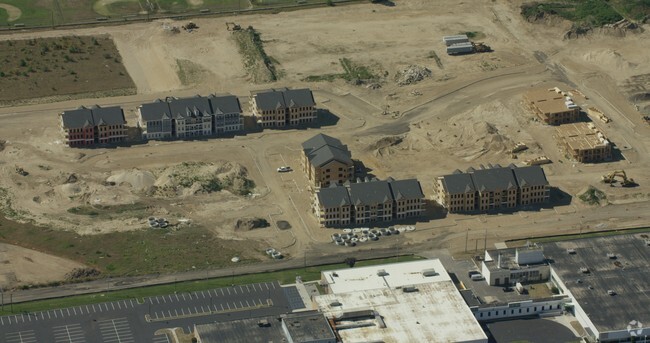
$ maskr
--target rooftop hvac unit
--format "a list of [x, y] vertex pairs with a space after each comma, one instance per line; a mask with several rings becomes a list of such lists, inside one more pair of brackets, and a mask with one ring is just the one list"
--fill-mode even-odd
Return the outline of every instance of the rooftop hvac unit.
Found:
[[404, 293], [418, 292], [419, 291], [417, 287], [413, 286], [404, 286], [402, 289]]
[[435, 271], [436, 270], [432, 268], [430, 269], [426, 269], [422, 271], [422, 275], [425, 277], [428, 277], [440, 275]]
[[334, 301], [330, 303], [330, 306], [333, 307], [338, 307], [343, 305], [338, 301]]
[[581, 273], [585, 273], [586, 274], [590, 272], [588, 268], [586, 267], [581, 267], [580, 270]]
[[607, 290], [607, 294], [611, 296], [617, 295], [616, 294], [616, 292], [612, 290]]
[[572, 248], [568, 248], [570, 249], [567, 249], [567, 253], [571, 255], [576, 254], [576, 250]]
[[615, 259], [617, 258], [616, 254], [612, 253], [607, 253], [607, 257], [610, 259]]
[[648, 246], [650, 246], [650, 239], [646, 239], [645, 241], [645, 245]]
[[380, 269], [377, 271], [377, 275], [381, 277], [389, 275], [384, 269]]

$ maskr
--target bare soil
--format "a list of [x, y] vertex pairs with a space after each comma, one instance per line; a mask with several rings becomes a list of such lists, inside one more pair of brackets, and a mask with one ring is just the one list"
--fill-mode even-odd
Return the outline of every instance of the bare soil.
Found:
[[[6, 188], [15, 217], [88, 236], [120, 231], [141, 232], [148, 230], [147, 217], [162, 216], [175, 220], [188, 219], [206, 229], [215, 239], [234, 240], [253, 251], [268, 246], [282, 251], [288, 258], [324, 254], [352, 254], [355, 250], [329, 244], [331, 231], [319, 228], [310, 210], [311, 197], [306, 179], [300, 170], [300, 143], [320, 132], [342, 139], [373, 176], [401, 178], [416, 177], [421, 181], [425, 195], [430, 199], [434, 177], [483, 164], [520, 164], [523, 160], [546, 154], [554, 163], [544, 166], [550, 184], [559, 188], [553, 207], [490, 215], [451, 215], [432, 205], [415, 232], [358, 248], [391, 247], [408, 250], [414, 243], [464, 254], [465, 248], [539, 235], [598, 230], [646, 223], [650, 180], [650, 130], [631, 100], [631, 95], [643, 92], [650, 70], [649, 31], [628, 32], [623, 36], [596, 32], [572, 41], [561, 38], [572, 24], [556, 19], [529, 24], [519, 16], [520, 1], [475, 2], [404, 0], [392, 7], [364, 4], [273, 14], [198, 19], [199, 30], [174, 34], [164, 29], [163, 24], [180, 25], [169, 20], [113, 27], [18, 33], [12, 39], [108, 33], [113, 39], [138, 90], [138, 95], [88, 100], [78, 100], [0, 109], [0, 138], [7, 141], [0, 155], [0, 187]], [[229, 92], [240, 96], [245, 107], [251, 90], [283, 86], [312, 88], [324, 119], [318, 128], [303, 130], [267, 130], [231, 138], [170, 142], [153, 142], [114, 149], [70, 149], [62, 145], [55, 113], [91, 102], [124, 106], [129, 123], [135, 123], [135, 106], [160, 97]], [[522, 105], [522, 94], [534, 86], [577, 89], [589, 97], [575, 99], [583, 107], [596, 106], [612, 119], [612, 123], [594, 123], [617, 145], [615, 161], [585, 165], [571, 161], [555, 142], [555, 128], [541, 124]], [[132, 184], [151, 179], [148, 173], [185, 162], [220, 163], [224, 161], [242, 166], [256, 186], [247, 197], [229, 192], [177, 192], [167, 197], [153, 197]], [[234, 21], [245, 27], [252, 25], [262, 34], [265, 52], [275, 61], [280, 81], [258, 85], [251, 81], [225, 23]], [[461, 56], [447, 56], [441, 36], [470, 31], [481, 32], [495, 52]], [[304, 82], [309, 75], [344, 74], [339, 60], [346, 58], [374, 73], [381, 88], [352, 84], [344, 80]], [[433, 74], [414, 85], [398, 86], [394, 76], [412, 64], [429, 68]], [[622, 168], [641, 185], [635, 188], [603, 187], [600, 175]], [[587, 205], [575, 196], [592, 184], [607, 194], [607, 204]], [[232, 228], [237, 218], [262, 217], [272, 225], [268, 228], [237, 232]], [[180, 77], [179, 61], [191, 61], [191, 69], [203, 71], [201, 77]], [[96, 219], [67, 211], [72, 208], [88, 209], [103, 205]], [[531, 148], [513, 158], [507, 151], [520, 141]], [[132, 204], [144, 206], [144, 210], [106, 213]], [[283, 165], [293, 166], [294, 172], [279, 174], [274, 170]], [[274, 223], [288, 221], [292, 229], [280, 230]], [[30, 173], [27, 177], [16, 174], [14, 168], [18, 165]], [[79, 179], [77, 183], [64, 183], [73, 172]], [[119, 181], [113, 186], [103, 185], [111, 177]]]
[[127, 90], [133, 91], [134, 85], [123, 64], [120, 56], [111, 39], [106, 36], [66, 36], [58, 38], [50, 38], [19, 40], [0, 40], [0, 96], [0, 105], [13, 103], [17, 100], [48, 97], [57, 95], [104, 92], [107, 96], [116, 90], [121, 94], [129, 94]]

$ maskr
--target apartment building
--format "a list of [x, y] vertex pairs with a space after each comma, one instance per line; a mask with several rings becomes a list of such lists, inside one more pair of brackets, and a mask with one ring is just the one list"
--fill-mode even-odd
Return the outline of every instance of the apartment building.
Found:
[[557, 125], [574, 122], [578, 120], [580, 115], [580, 109], [573, 101], [566, 92], [562, 92], [558, 87], [549, 89], [543, 88], [538, 88], [531, 90], [524, 95], [524, 100], [528, 108], [532, 111], [545, 123], [551, 125]]
[[390, 178], [386, 181], [370, 180], [365, 182], [349, 183], [342, 185], [333, 184], [329, 187], [319, 189], [314, 195], [313, 211], [322, 227], [332, 227], [365, 224], [417, 217], [423, 214], [424, 208], [424, 196], [420, 184], [416, 179], [396, 180]]
[[474, 211], [476, 207], [476, 202], [477, 192], [470, 174], [461, 172], [459, 169], [452, 174], [437, 178], [434, 184], [434, 196], [441, 205], [446, 208], [450, 213], [467, 212]]
[[106, 144], [117, 143], [125, 141], [127, 136], [126, 122], [123, 111], [120, 107], [102, 107], [95, 105], [89, 108], [82, 106], [77, 109], [62, 112], [59, 116], [61, 129], [64, 133], [65, 143], [71, 147], [88, 146], [96, 144]]
[[332, 184], [342, 184], [347, 181], [351, 180], [354, 176], [354, 166], [351, 158], [351, 154], [346, 145], [343, 145], [341, 141], [335, 138], [323, 134], [319, 134], [302, 143], [303, 154], [302, 155], [302, 167], [311, 185], [317, 188], [324, 187], [328, 187]]
[[477, 203], [479, 211], [485, 211], [499, 209], [509, 209], [517, 206], [517, 195], [518, 187], [511, 168], [490, 168], [488, 169], [476, 170], [472, 173], [472, 177], [477, 193], [478, 199]]
[[556, 128], [560, 146], [570, 154], [576, 161], [583, 163], [591, 163], [611, 160], [612, 156], [612, 144], [596, 127], [593, 123], [582, 122], [562, 125]]
[[416, 179], [396, 180], [389, 178], [389, 184], [394, 202], [393, 210], [395, 219], [401, 219], [420, 216], [424, 210], [424, 196], [420, 184]]
[[254, 92], [251, 92], [250, 105], [251, 110], [258, 124], [264, 128], [278, 128], [305, 124], [313, 122], [317, 118], [314, 99], [311, 90], [307, 89], [295, 89], [282, 88], [278, 89], [272, 89]]
[[352, 215], [352, 208], [348, 190], [345, 186], [339, 185], [333, 185], [326, 188], [321, 188], [315, 195], [314, 207], [313, 211], [315, 214], [319, 223], [323, 227], [329, 227], [346, 226], [351, 223]]
[[186, 138], [215, 135], [221, 135], [227, 133], [241, 131], [243, 127], [243, 119], [241, 115], [241, 106], [237, 97], [228, 94], [224, 95], [211, 95], [207, 97], [199, 96], [180, 98], [169, 97], [164, 100], [158, 99], [151, 103], [143, 104], [137, 108], [138, 125], [142, 130], [142, 138], [147, 139], [159, 139]]
[[350, 184], [349, 189], [350, 195], [350, 199], [352, 203], [354, 212], [354, 223], [359, 224], [365, 224], [375, 222], [390, 221], [393, 217], [393, 199], [390, 187], [387, 181], [369, 181], [371, 182], [354, 183]]
[[543, 204], [550, 200], [550, 187], [543, 170], [540, 166], [517, 167], [513, 165], [506, 167], [497, 165], [477, 170], [471, 168], [464, 172], [457, 170], [452, 174], [438, 177], [434, 185], [434, 199], [451, 213], [501, 210], [514, 208], [523, 205]]

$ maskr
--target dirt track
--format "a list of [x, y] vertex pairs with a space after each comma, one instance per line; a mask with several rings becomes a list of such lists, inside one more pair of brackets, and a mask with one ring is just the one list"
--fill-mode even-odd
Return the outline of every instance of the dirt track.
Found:
[[[282, 175], [275, 173], [277, 165], [290, 165], [299, 170], [299, 144], [319, 131], [337, 137], [350, 146], [354, 157], [361, 160], [379, 177], [418, 177], [428, 196], [435, 176], [481, 164], [498, 163], [505, 165], [544, 154], [556, 163], [544, 167], [551, 183], [573, 196], [590, 184], [603, 188], [615, 203], [634, 205], [609, 205], [603, 209], [586, 207], [576, 200], [548, 211], [492, 216], [447, 216], [418, 224], [418, 231], [400, 240], [400, 244], [431, 240], [433, 246], [462, 252], [467, 228], [472, 228], [472, 239], [481, 239], [487, 226], [489, 244], [509, 238], [612, 227], [640, 223], [646, 212], [650, 181], [648, 153], [650, 130], [618, 86], [632, 76], [650, 73], [650, 51], [640, 43], [649, 39], [647, 32], [620, 37], [597, 35], [574, 41], [560, 40], [568, 23], [550, 25], [525, 23], [518, 14], [518, 2], [458, 3], [454, 1], [403, 0], [390, 7], [366, 4], [265, 15], [196, 20], [200, 30], [175, 34], [163, 30], [161, 22], [79, 30], [19, 34], [15, 37], [111, 33], [139, 92], [137, 96], [76, 101], [0, 109], [0, 137], [10, 142], [2, 155], [2, 185], [14, 193], [14, 205], [30, 214], [38, 222], [78, 228], [64, 212], [80, 201], [58, 195], [46, 204], [32, 201], [37, 195], [45, 200], [57, 177], [75, 172], [90, 182], [99, 182], [116, 170], [145, 169], [186, 161], [233, 160], [245, 166], [257, 184], [259, 197], [253, 200], [235, 199], [227, 195], [187, 197], [173, 210], [203, 223], [216, 216], [222, 218], [215, 226], [215, 235], [260, 240], [300, 257], [306, 249], [323, 254], [340, 253], [340, 249], [326, 244], [330, 231], [318, 229], [310, 211], [306, 180], [299, 171]], [[134, 109], [139, 103], [159, 97], [228, 92], [246, 97], [251, 90], [274, 86], [308, 86], [314, 89], [319, 107], [328, 109], [338, 117], [336, 123], [316, 129], [292, 131], [268, 131], [227, 139], [186, 142], [156, 142], [119, 149], [74, 150], [61, 146], [55, 113], [84, 104], [120, 104], [126, 108], [130, 125], [135, 123]], [[600, 107], [614, 120], [609, 124], [596, 123], [620, 147], [625, 159], [596, 165], [580, 165], [567, 160], [552, 137], [554, 129], [537, 123], [520, 105], [522, 92], [535, 85], [578, 88], [590, 97], [588, 103]], [[277, 84], [257, 85], [249, 83], [236, 49], [224, 27], [228, 20], [246, 26], [251, 25], [261, 32], [267, 50], [285, 76]], [[389, 72], [380, 90], [373, 90], [339, 81], [309, 84], [300, 80], [307, 76], [341, 72], [337, 59], [344, 57], [374, 68], [378, 73]], [[440, 36], [475, 30], [486, 35], [482, 40], [494, 48], [494, 53], [451, 57], [444, 54]], [[289, 219], [294, 229], [282, 232], [274, 228], [258, 232], [235, 235], [226, 224], [239, 216], [258, 213], [271, 220]], [[415, 85], [398, 88], [391, 76], [409, 64], [425, 65], [433, 71], [433, 77]], [[599, 183], [600, 175], [615, 169], [624, 169], [642, 185], [630, 190], [604, 188]], [[177, 72], [177, 59], [189, 60], [207, 72], [196, 84], [182, 85]], [[114, 193], [90, 193], [119, 204], [139, 198], [126, 186], [119, 186]], [[515, 161], [503, 151], [505, 145], [524, 140], [535, 147]], [[402, 143], [376, 151], [367, 148], [388, 135], [406, 135]], [[12, 171], [17, 163], [34, 174], [22, 180]], [[118, 226], [124, 229], [142, 229], [143, 223], [127, 219]], [[434, 49], [444, 65], [441, 70], [428, 55]], [[54, 172], [38, 169], [41, 164], [52, 165]], [[387, 106], [394, 115], [381, 115]], [[468, 142], [454, 141], [456, 134]], [[106, 230], [117, 223], [103, 223]], [[160, 211], [172, 211], [168, 206], [161, 206]], [[380, 246], [397, 244], [389, 241]]]

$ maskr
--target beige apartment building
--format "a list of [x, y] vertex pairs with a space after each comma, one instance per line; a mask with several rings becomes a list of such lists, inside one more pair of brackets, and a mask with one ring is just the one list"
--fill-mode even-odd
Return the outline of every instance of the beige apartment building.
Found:
[[416, 179], [396, 180], [390, 178], [385, 181], [373, 180], [365, 182], [349, 183], [322, 188], [316, 191], [313, 201], [313, 211], [322, 227], [335, 227], [355, 225], [366, 225], [372, 223], [407, 219], [421, 216], [424, 211], [424, 196], [420, 184]]
[[574, 122], [578, 120], [580, 115], [580, 109], [567, 94], [556, 87], [550, 89], [542, 88], [538, 88], [528, 91], [524, 96], [524, 100], [528, 108], [532, 111], [545, 123], [551, 125], [557, 125]]
[[591, 163], [611, 160], [612, 156], [612, 144], [596, 127], [593, 123], [580, 122], [571, 124], [560, 125], [557, 129], [557, 135], [559, 140], [559, 144], [577, 161], [583, 163]]
[[324, 187], [328, 187], [333, 184], [342, 184], [347, 181], [351, 180], [354, 176], [354, 165], [351, 158], [351, 154], [346, 145], [342, 144], [340, 140], [323, 134], [319, 134], [302, 143], [303, 154], [302, 155], [302, 166], [311, 186], [317, 188]]
[[278, 128], [290, 126], [304, 125], [315, 121], [317, 117], [313, 95], [310, 89], [295, 89], [282, 88], [260, 91], [251, 93], [250, 106], [252, 112], [258, 124], [264, 128]]
[[513, 165], [506, 167], [497, 165], [484, 169], [470, 169], [464, 173], [458, 170], [452, 174], [438, 177], [434, 185], [434, 199], [451, 213], [470, 212], [484, 212], [488, 211], [512, 209], [516, 207], [546, 203], [550, 198], [549, 185], [542, 168], [538, 166], [517, 167]]

